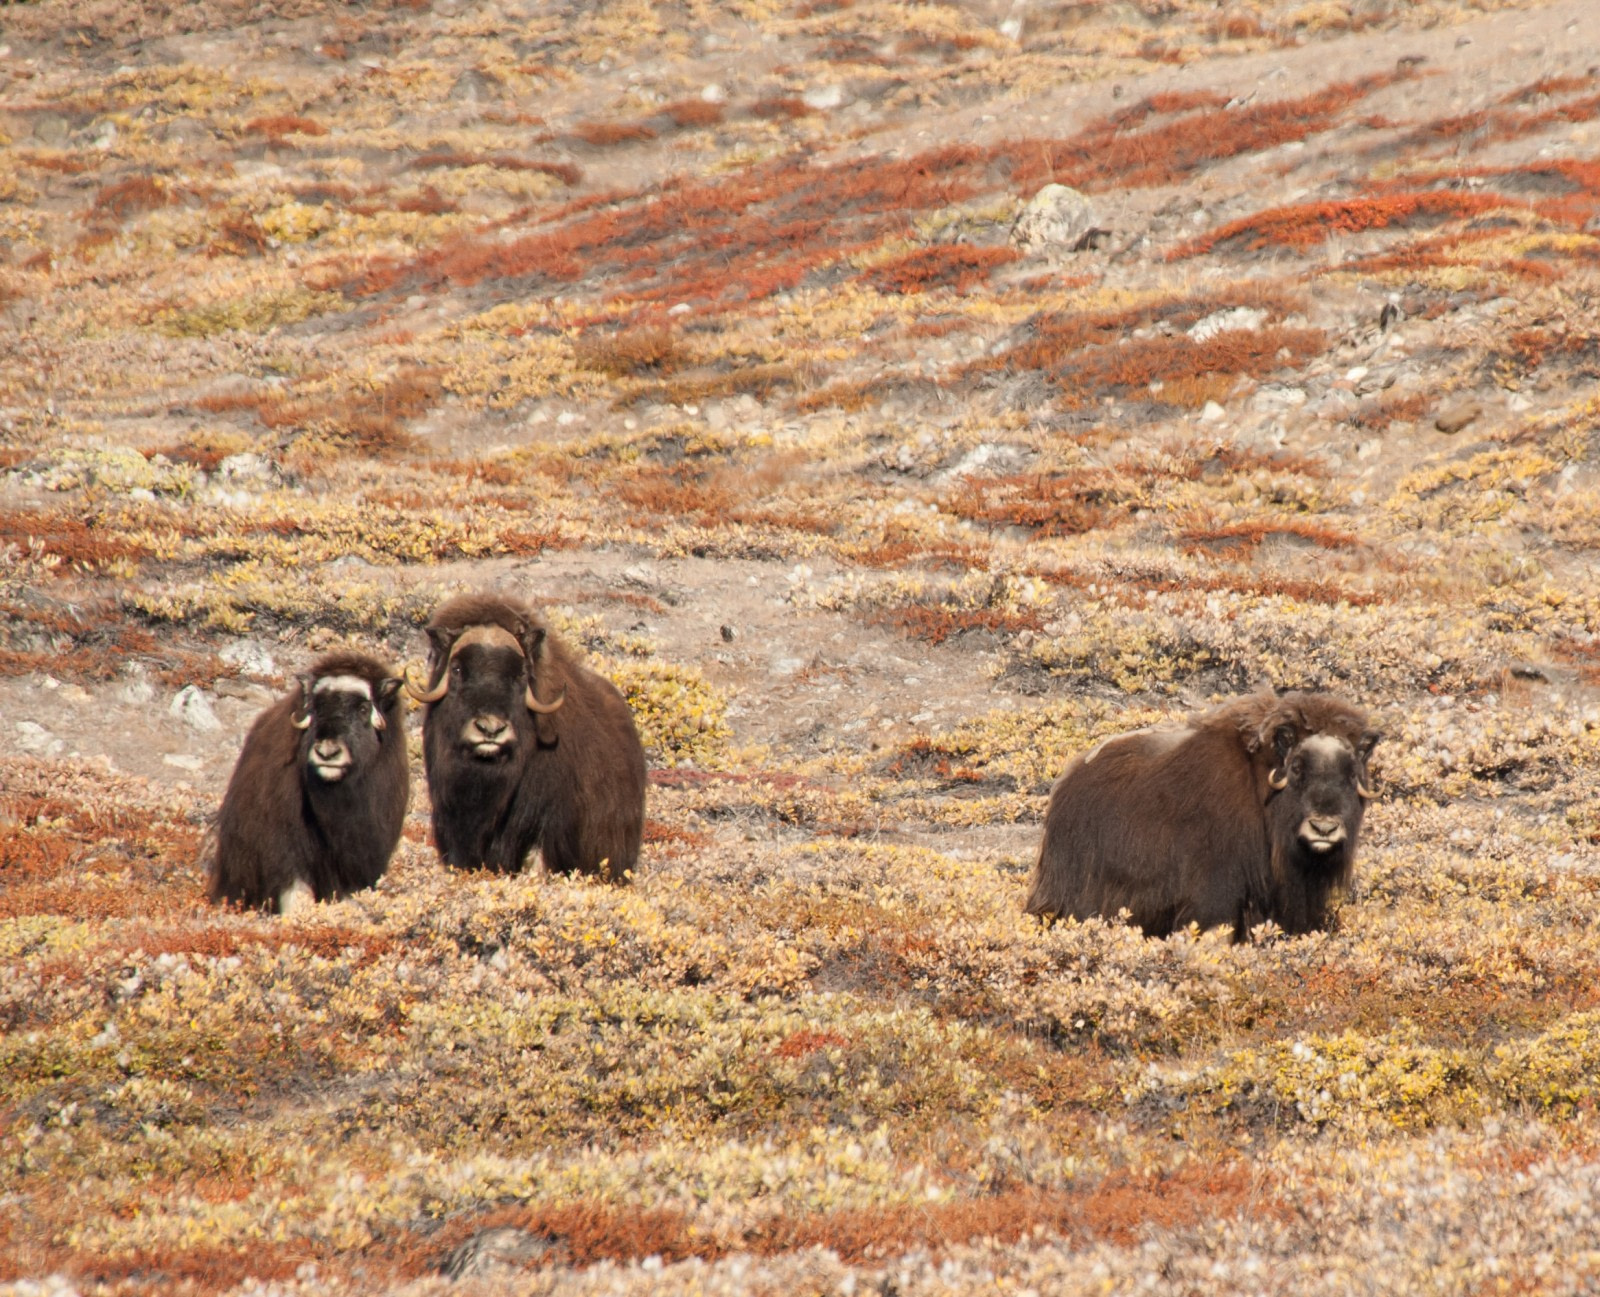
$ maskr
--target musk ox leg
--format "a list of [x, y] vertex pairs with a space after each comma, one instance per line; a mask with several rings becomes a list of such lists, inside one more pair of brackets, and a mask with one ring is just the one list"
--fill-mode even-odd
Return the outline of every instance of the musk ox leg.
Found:
[[279, 915], [288, 916], [301, 910], [308, 909], [315, 904], [315, 894], [311, 886], [303, 879], [296, 879], [279, 893], [277, 900]]

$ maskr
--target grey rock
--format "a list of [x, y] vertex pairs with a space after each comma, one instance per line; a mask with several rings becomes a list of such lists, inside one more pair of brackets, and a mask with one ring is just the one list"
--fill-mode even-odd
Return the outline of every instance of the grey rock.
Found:
[[259, 678], [272, 676], [275, 672], [275, 663], [270, 653], [258, 642], [246, 640], [231, 643], [223, 647], [219, 654], [222, 661], [238, 667], [243, 675]]
[[455, 1280], [492, 1274], [504, 1268], [520, 1269], [545, 1257], [556, 1246], [552, 1240], [515, 1227], [499, 1227], [480, 1231], [452, 1250], [440, 1265], [440, 1273], [450, 1279]]
[[43, 756], [57, 756], [65, 749], [65, 742], [43, 726], [36, 722], [25, 720], [15, 723], [16, 742], [20, 751]]
[[169, 707], [169, 714], [186, 725], [201, 732], [212, 732], [220, 730], [222, 726], [214, 711], [206, 694], [198, 686], [188, 685], [178, 692]]
[[34, 139], [49, 147], [59, 147], [66, 142], [71, 128], [68, 119], [58, 114], [46, 113], [36, 118], [33, 123], [32, 132]]
[[1267, 310], [1244, 307], [1236, 307], [1215, 312], [1206, 316], [1193, 325], [1188, 331], [1188, 336], [1196, 342], [1203, 342], [1221, 333], [1229, 331], [1258, 331], [1269, 316]]
[[497, 99], [504, 87], [499, 79], [478, 69], [470, 68], [465, 70], [457, 77], [448, 94], [449, 101], [457, 103], [477, 104]]
[[1019, 214], [1010, 232], [1010, 242], [1022, 248], [1056, 247], [1071, 250], [1096, 226], [1095, 213], [1091, 203], [1082, 193], [1066, 185], [1050, 184], [1039, 190]]
[[1478, 418], [1482, 412], [1482, 406], [1475, 400], [1463, 400], [1448, 406], [1435, 418], [1434, 425], [1438, 431], [1447, 435], [1452, 435], [1463, 430]]

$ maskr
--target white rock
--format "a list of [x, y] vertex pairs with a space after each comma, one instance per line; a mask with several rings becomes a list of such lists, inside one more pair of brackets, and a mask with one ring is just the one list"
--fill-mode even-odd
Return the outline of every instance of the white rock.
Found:
[[829, 85], [811, 88], [802, 95], [802, 100], [806, 106], [814, 111], [829, 111], [842, 107], [852, 98], [841, 84], [835, 83]]
[[1080, 192], [1068, 186], [1057, 184], [1049, 184], [1040, 189], [1017, 217], [1010, 234], [1010, 242], [1024, 248], [1052, 246], [1070, 249], [1095, 225], [1095, 213], [1089, 200]]
[[146, 680], [137, 678], [127, 682], [118, 693], [124, 702], [136, 705], [146, 705], [155, 697], [154, 687]]
[[1202, 342], [1225, 331], [1236, 330], [1258, 331], [1267, 318], [1268, 312], [1261, 308], [1235, 307], [1212, 313], [1199, 321], [1188, 330], [1188, 335], [1193, 341]]
[[1204, 422], [1216, 422], [1226, 418], [1226, 412], [1223, 406], [1213, 400], [1208, 400], [1203, 407], [1200, 417]]
[[258, 678], [272, 676], [275, 672], [275, 663], [270, 653], [256, 641], [237, 641], [226, 645], [218, 654], [222, 661], [238, 667], [243, 675]]
[[43, 756], [51, 757], [59, 755], [65, 750], [65, 741], [57, 737], [42, 725], [32, 721], [21, 721], [16, 723], [17, 745], [21, 751]]
[[219, 463], [217, 469], [218, 476], [225, 481], [232, 481], [270, 478], [273, 474], [273, 468], [270, 460], [263, 455], [253, 452], [244, 452], [224, 457]]
[[202, 769], [205, 763], [201, 757], [185, 754], [168, 754], [163, 757], [164, 763], [183, 770], [193, 773]]
[[169, 714], [192, 728], [204, 732], [219, 731], [222, 727], [207, 696], [198, 686], [188, 685], [178, 692], [169, 707]]

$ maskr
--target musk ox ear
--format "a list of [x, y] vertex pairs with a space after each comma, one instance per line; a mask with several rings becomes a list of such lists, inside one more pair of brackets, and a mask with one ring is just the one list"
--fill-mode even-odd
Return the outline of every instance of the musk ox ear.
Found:
[[1357, 745], [1357, 752], [1363, 763], [1370, 759], [1373, 751], [1382, 738], [1381, 732], [1373, 730], [1367, 730], [1361, 735]]
[[[533, 696], [542, 702], [554, 702], [564, 691], [551, 685], [552, 666], [548, 646], [548, 633], [545, 627], [536, 623], [524, 623], [519, 637], [524, 651], [528, 684]], [[538, 742], [545, 747], [556, 744], [559, 733], [555, 712], [530, 712]]]
[[311, 721], [311, 707], [315, 681], [313, 676], [308, 673], [297, 676], [297, 681], [300, 691], [300, 696], [291, 714], [291, 723], [296, 730], [303, 730], [309, 728]]
[[429, 663], [431, 676], [438, 665], [447, 659], [455, 641], [461, 634], [463, 628], [445, 627], [426, 627], [425, 632], [429, 640]]
[[1277, 726], [1272, 737], [1274, 755], [1279, 766], [1283, 765], [1296, 746], [1299, 736], [1296, 727], [1288, 722]]
[[387, 722], [383, 714], [394, 706], [403, 681], [401, 677], [391, 676], [378, 681], [375, 687], [371, 715], [373, 727], [379, 730], [387, 729]]

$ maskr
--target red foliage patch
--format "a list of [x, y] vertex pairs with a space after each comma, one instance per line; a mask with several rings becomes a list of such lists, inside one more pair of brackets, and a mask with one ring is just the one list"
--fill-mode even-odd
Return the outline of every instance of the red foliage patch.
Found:
[[875, 267], [862, 276], [862, 281], [879, 292], [909, 294], [947, 286], [961, 293], [987, 279], [995, 268], [1018, 259], [1021, 254], [1008, 247], [979, 247], [963, 243], [952, 243], [917, 249]]
[[951, 637], [970, 631], [985, 631], [1008, 634], [1026, 630], [1040, 631], [1044, 624], [1043, 615], [1034, 611], [1009, 611], [1001, 609], [962, 609], [933, 606], [913, 605], [873, 616], [874, 622], [894, 625], [912, 637], [934, 645], [942, 644]]
[[754, 101], [749, 107], [749, 113], [756, 118], [764, 120], [772, 120], [780, 118], [792, 119], [811, 114], [813, 111], [801, 98], [793, 96], [771, 96]]
[[642, 123], [584, 123], [574, 128], [573, 134], [584, 143], [596, 147], [607, 147], [625, 143], [641, 142], [656, 138], [656, 132]]
[[691, 97], [665, 106], [661, 111], [677, 127], [683, 129], [705, 128], [721, 124], [726, 113], [722, 105]]
[[119, 220], [146, 211], [154, 210], [170, 204], [173, 200], [172, 193], [164, 181], [147, 176], [136, 176], [102, 187], [97, 193], [92, 207], [95, 212], [108, 214]]
[[[944, 207], [1003, 186], [1018, 191], [1052, 180], [1087, 187], [1163, 184], [1216, 160], [1328, 129], [1348, 106], [1393, 78], [1333, 85], [1304, 98], [1225, 111], [1212, 95], [1157, 97], [1066, 140], [1020, 140], [989, 147], [955, 145], [900, 159], [869, 157], [813, 167], [803, 156], [778, 159], [717, 182], [677, 177], [645, 194], [600, 195], [544, 213], [535, 231], [507, 241], [474, 230], [406, 260], [376, 260], [338, 286], [357, 295], [494, 281], [522, 290], [585, 279], [609, 285], [607, 300], [670, 306], [686, 302], [708, 311], [747, 305], [788, 290], [853, 253], [907, 233], [917, 212]], [[965, 282], [1010, 255], [1000, 249], [928, 253], [899, 267], [895, 292], [939, 282]], [[577, 129], [578, 136], [600, 146], [645, 137], [646, 125], [592, 124]], [[1159, 116], [1164, 119], [1144, 131], [1129, 130], [1129, 123]]]
[[1513, 204], [1500, 195], [1446, 191], [1430, 191], [1304, 204], [1271, 209], [1231, 222], [1170, 252], [1169, 259], [1181, 259], [1221, 249], [1232, 251], [1256, 251], [1269, 247], [1308, 248], [1339, 232], [1345, 234], [1392, 227], [1406, 228], [1472, 216]]
[[966, 478], [945, 509], [954, 515], [991, 526], [1022, 526], [1044, 538], [1082, 534], [1106, 523], [1126, 501], [1116, 490], [1111, 476], [1102, 470], [1088, 469], [1055, 475], [1027, 474]]
[[[1001, 151], [1012, 160], [1011, 184], [1019, 189], [1052, 181], [1080, 188], [1143, 187], [1172, 183], [1213, 162], [1299, 140], [1331, 128], [1349, 106], [1400, 78], [1398, 73], [1332, 84], [1308, 96], [1228, 109], [1225, 98], [1212, 94], [1160, 96], [1103, 119], [1069, 140], [1024, 140], [1004, 145]], [[1178, 110], [1178, 118], [1136, 133], [1128, 127], [1150, 116]]]
[[1184, 530], [1179, 537], [1181, 547], [1188, 553], [1224, 554], [1235, 558], [1244, 552], [1257, 550], [1266, 540], [1279, 539], [1298, 540], [1320, 548], [1343, 549], [1353, 548], [1361, 542], [1354, 535], [1304, 520], [1292, 518], [1260, 518], [1213, 527], [1197, 527]]
[[410, 169], [417, 170], [449, 168], [456, 169], [482, 165], [501, 170], [521, 172], [537, 172], [550, 175], [571, 187], [581, 183], [582, 171], [575, 164], [527, 159], [507, 154], [488, 154], [447, 150], [437, 150], [420, 155], [410, 163]]
[[772, 1050], [776, 1056], [787, 1059], [800, 1059], [829, 1048], [847, 1048], [851, 1042], [839, 1033], [827, 1030], [814, 1030], [806, 1029], [789, 1034]]
[[74, 567], [101, 564], [114, 559], [143, 557], [147, 552], [143, 546], [128, 540], [106, 534], [95, 518], [69, 514], [64, 511], [20, 511], [0, 515], [0, 546], [13, 545], [26, 554], [31, 542], [42, 547], [44, 553], [62, 560], [62, 574]]
[[252, 119], [244, 125], [243, 130], [248, 134], [265, 136], [275, 143], [281, 143], [288, 135], [301, 135], [311, 137], [325, 136], [328, 129], [312, 119], [294, 114], [280, 114]]
[[214, 923], [203, 920], [189, 920], [170, 925], [133, 925], [117, 934], [116, 940], [95, 948], [94, 957], [128, 958], [141, 951], [146, 958], [167, 954], [211, 958], [227, 958], [253, 948], [277, 951], [292, 947], [312, 957], [331, 961], [353, 951], [358, 955], [358, 966], [365, 967], [395, 950], [391, 937], [334, 924], [297, 924], [290, 928], [274, 918], [263, 920], [259, 926], [246, 928], [234, 923]]

